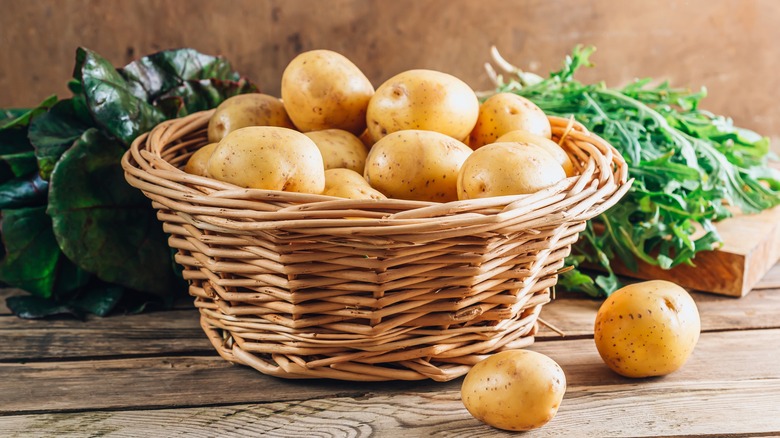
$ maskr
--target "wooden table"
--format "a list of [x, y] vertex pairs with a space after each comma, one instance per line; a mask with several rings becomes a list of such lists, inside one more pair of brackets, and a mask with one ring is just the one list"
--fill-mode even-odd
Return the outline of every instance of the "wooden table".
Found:
[[[189, 303], [171, 311], [74, 321], [70, 319], [39, 321], [20, 320], [0, 307], [0, 437], [166, 436], [363, 437], [474, 437], [515, 435], [490, 428], [471, 417], [460, 402], [459, 390], [462, 379], [445, 383], [423, 382], [357, 383], [329, 381], [290, 381], [265, 376], [249, 368], [232, 365], [215, 354], [199, 326], [197, 312]], [[780, 436], [780, 267], [778, 263], [750, 294], [740, 299], [694, 293], [702, 318], [702, 335], [692, 358], [681, 370], [663, 378], [631, 380], [615, 375], [604, 366], [592, 341], [592, 325], [599, 302], [570, 295], [560, 296], [542, 310], [542, 317], [567, 332], [564, 338], [544, 328], [531, 349], [547, 354], [562, 366], [568, 378], [568, 390], [557, 416], [544, 427], [522, 436]]]

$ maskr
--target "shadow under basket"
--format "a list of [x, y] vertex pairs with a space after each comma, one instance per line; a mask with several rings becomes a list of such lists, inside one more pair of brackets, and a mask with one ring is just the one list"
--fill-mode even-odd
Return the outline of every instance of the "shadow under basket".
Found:
[[350, 200], [318, 195], [244, 188], [181, 171], [192, 152], [207, 144], [207, 126], [212, 110], [164, 122], [136, 140], [121, 161], [128, 182], [150, 198], [181, 266], [200, 315], [203, 329], [220, 355], [231, 362], [251, 366], [263, 373], [286, 378], [322, 378], [361, 381], [431, 379], [444, 382], [465, 374], [475, 363], [496, 351], [526, 347], [533, 342], [541, 307], [548, 302], [564, 259], [588, 220], [614, 205], [628, 188], [626, 163], [613, 147], [575, 122], [550, 116], [554, 141], [565, 135], [562, 145], [574, 162], [578, 174], [538, 193], [442, 203], [396, 200]]

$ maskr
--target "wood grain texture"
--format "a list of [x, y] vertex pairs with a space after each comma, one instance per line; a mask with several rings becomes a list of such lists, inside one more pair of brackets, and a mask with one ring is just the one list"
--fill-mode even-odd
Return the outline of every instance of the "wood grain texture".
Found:
[[197, 352], [214, 352], [213, 348], [200, 327], [197, 310], [189, 309], [131, 315], [102, 318], [90, 316], [86, 322], [69, 318], [40, 321], [20, 319], [14, 316], [0, 316], [0, 336], [5, 340], [0, 346], [0, 362], [18, 361], [93, 358], [112, 356], [143, 355], [172, 355]]
[[[430, 381], [369, 383], [328, 381], [299, 381], [278, 379], [260, 374], [250, 368], [231, 365], [218, 357], [169, 357], [69, 362], [49, 362], [18, 364], [0, 364], [0, 375], [15, 377], [0, 380], [0, 416], [40, 412], [187, 407], [253, 403], [298, 401], [342, 396], [363, 398], [380, 394], [423, 393], [458, 390], [461, 379], [440, 383]], [[632, 391], [645, 387], [683, 386], [726, 381], [780, 380], [780, 362], [774, 358], [780, 329], [743, 331], [704, 333], [692, 357], [682, 369], [662, 379], [629, 380], [613, 373], [604, 365], [591, 338], [536, 343], [530, 349], [544, 353], [559, 363], [566, 373], [570, 388], [585, 387], [599, 394], [605, 389]]]
[[239, 71], [257, 81], [265, 91], [278, 95], [282, 69], [297, 53], [318, 47], [340, 51], [354, 61], [376, 85], [403, 69], [430, 68], [450, 72], [478, 89], [489, 85], [483, 66], [494, 43], [508, 59], [525, 69], [545, 74], [561, 65], [564, 56], [578, 43], [597, 46], [596, 68], [582, 73], [582, 80], [598, 81], [617, 86], [639, 77], [652, 77], [695, 89], [705, 86], [710, 90], [704, 108], [734, 117], [736, 123], [774, 137], [780, 136], [780, 109], [773, 100], [779, 86], [780, 48], [775, 42], [780, 38], [780, 10], [772, 0], [611, 1], [545, 0], [500, 1], [436, 0], [429, 1], [333, 0], [318, 3], [305, 0], [234, 0], [227, 5], [209, 0], [108, 2], [93, 0], [0, 0], [2, 39], [0, 82], [0, 107], [34, 105], [50, 94], [69, 95], [66, 84], [72, 73], [76, 46], [82, 45], [98, 51], [117, 66], [159, 49], [189, 46], [206, 53], [225, 55]]
[[[538, 344], [540, 350], [557, 360], [567, 373], [568, 389], [558, 415], [547, 426], [522, 436], [570, 436], [577, 430], [576, 436], [625, 436], [628, 430], [632, 436], [761, 434], [780, 433], [780, 364], [771, 358], [769, 343], [780, 335], [780, 330], [704, 334], [690, 362], [682, 370], [663, 378], [630, 380], [619, 377], [606, 370], [596, 351], [583, 340]], [[492, 429], [472, 418], [460, 402], [459, 381], [435, 385], [435, 391], [397, 390], [368, 391], [352, 388], [340, 396], [319, 399], [302, 397], [288, 401], [171, 409], [109, 412], [105, 411], [0, 416], [0, 429], [8, 436], [180, 436], [184, 434], [196, 436], [332, 437], [405, 436], [462, 437], [495, 436], [517, 436]], [[751, 422], [733, 421], [729, 418], [752, 418]], [[751, 354], [738, 353], [740, 347]]]

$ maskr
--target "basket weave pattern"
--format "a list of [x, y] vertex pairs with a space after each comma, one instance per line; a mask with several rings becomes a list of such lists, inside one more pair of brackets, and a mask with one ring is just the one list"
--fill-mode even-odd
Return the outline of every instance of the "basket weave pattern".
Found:
[[206, 144], [206, 127], [212, 110], [162, 123], [134, 142], [122, 161], [128, 182], [150, 198], [190, 285], [189, 291], [200, 311], [202, 327], [219, 354], [227, 360], [256, 368], [259, 372], [289, 378], [325, 378], [362, 381], [431, 379], [445, 381], [462, 375], [487, 354], [504, 349], [519, 348], [532, 344], [541, 307], [550, 300], [550, 288], [556, 284], [557, 274], [586, 221], [613, 205], [628, 189], [626, 164], [612, 146], [574, 122], [550, 116], [555, 140], [566, 134], [563, 144], [580, 174], [536, 194], [440, 203], [397, 200], [375, 201], [347, 200], [318, 195], [243, 188], [180, 171], [192, 152]]

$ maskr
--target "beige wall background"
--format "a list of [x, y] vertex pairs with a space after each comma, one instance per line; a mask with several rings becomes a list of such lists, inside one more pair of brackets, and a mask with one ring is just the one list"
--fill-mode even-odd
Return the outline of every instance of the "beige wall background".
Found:
[[[278, 95], [281, 72], [288, 61], [301, 51], [322, 47], [339, 51], [354, 61], [376, 85], [402, 70], [413, 68], [439, 69], [460, 77], [477, 90], [490, 87], [483, 66], [494, 44], [508, 60], [528, 70], [545, 75], [557, 67], [576, 44], [596, 45], [596, 66], [578, 76], [583, 82], [603, 81], [614, 87], [640, 77], [650, 77], [697, 89], [705, 85], [710, 93], [703, 106], [711, 111], [731, 116], [737, 124], [773, 137], [780, 137], [780, 106], [777, 102], [780, 75], [780, 0], [765, 0], [399, 0], [0, 0], [0, 108], [32, 106], [51, 93], [68, 96], [66, 84], [72, 73], [75, 49], [81, 45], [97, 51], [119, 66], [145, 54], [167, 48], [191, 47], [205, 53], [225, 55], [242, 74], [257, 82], [264, 92]], [[780, 150], [777, 140], [772, 148]]]

